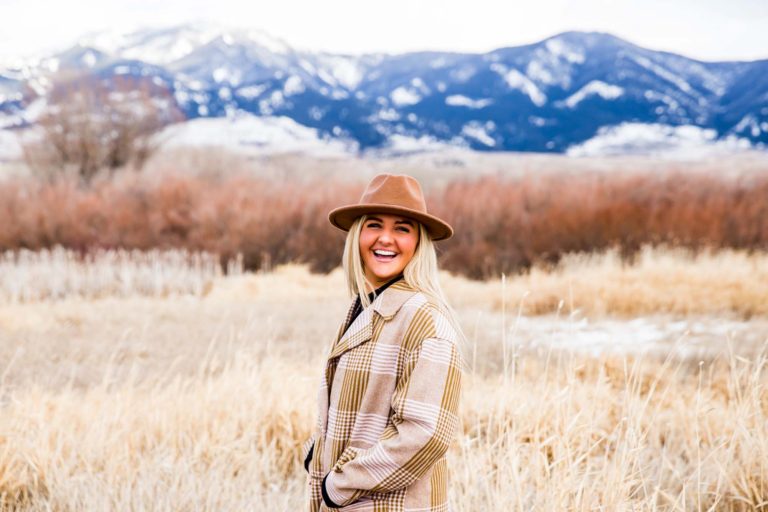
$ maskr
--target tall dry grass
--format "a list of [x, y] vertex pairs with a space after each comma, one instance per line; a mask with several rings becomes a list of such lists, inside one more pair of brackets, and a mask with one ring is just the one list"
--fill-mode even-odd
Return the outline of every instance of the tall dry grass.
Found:
[[[322, 355], [348, 305], [340, 271], [319, 277], [296, 265], [280, 267], [273, 273], [216, 276], [208, 293], [162, 297], [140, 290], [130, 295], [82, 297], [76, 280], [88, 275], [89, 265], [120, 266], [118, 259], [106, 255], [104, 260], [65, 268], [76, 285], [62, 297], [43, 296], [26, 302], [0, 302], [0, 511], [97, 510], [303, 510], [306, 497], [305, 474], [299, 460], [300, 445], [314, 423], [316, 389], [323, 367]], [[556, 510], [743, 511], [768, 509], [768, 344], [746, 353], [725, 335], [714, 355], [699, 360], [650, 355], [585, 355], [547, 349], [522, 350], [503, 332], [485, 326], [474, 334], [461, 404], [462, 429], [450, 452], [451, 500], [457, 510]], [[650, 250], [632, 266], [625, 266], [610, 252], [601, 259], [572, 259], [553, 275], [538, 274], [556, 290], [584, 272], [585, 282], [574, 288], [574, 301], [591, 286], [622, 292], [627, 303], [635, 296], [644, 309], [649, 298], [625, 286], [628, 279], [659, 282], [705, 278], [739, 281], [746, 288], [765, 258], [740, 252], [698, 256]], [[476, 309], [497, 310], [503, 297], [505, 308], [492, 320], [514, 330], [519, 312], [513, 288], [531, 286], [530, 275], [499, 282], [480, 283], [444, 273], [446, 290], [463, 319]], [[194, 273], [178, 258], [182, 276]], [[704, 304], [691, 296], [691, 305]]]
[[[669, 245], [693, 249], [722, 248], [765, 250], [768, 244], [768, 172], [724, 176], [701, 173], [564, 173], [524, 174], [506, 179], [496, 176], [452, 180], [444, 186], [430, 189], [428, 200], [431, 210], [455, 226], [456, 236], [439, 245], [442, 268], [476, 279], [491, 278], [529, 268], [537, 263], [556, 263], [567, 253], [618, 249], [623, 258], [631, 258], [644, 245]], [[183, 175], [167, 172], [160, 176], [125, 174], [113, 180], [99, 180], [87, 189], [65, 179], [51, 184], [22, 179], [10, 179], [0, 183], [0, 250], [50, 248], [59, 245], [85, 253], [99, 248], [152, 249], [177, 248], [218, 254], [223, 265], [241, 253], [245, 269], [266, 269], [289, 262], [307, 263], [315, 271], [328, 272], [339, 262], [344, 234], [327, 223], [327, 212], [335, 206], [358, 202], [363, 186], [360, 182], [308, 179], [293, 182], [248, 175]]]
[[[630, 358], [585, 359], [561, 354], [516, 358], [504, 375], [467, 377], [461, 404], [462, 429], [449, 454], [451, 473], [450, 499], [458, 511], [491, 510], [764, 510], [768, 505], [768, 382], [765, 354], [753, 361], [730, 357], [698, 364]], [[113, 384], [109, 379], [86, 390], [26, 388], [7, 399], [0, 416], [0, 510], [258, 510], [303, 511], [306, 475], [299, 461], [299, 446], [313, 424], [315, 385], [322, 367], [319, 358], [309, 365], [287, 358], [243, 352], [226, 361], [202, 361], [196, 375], [168, 380], [161, 374], [139, 383], [127, 378]]]
[[[616, 249], [595, 253], [566, 253], [557, 265], [538, 263], [526, 271], [506, 276], [503, 285], [500, 279], [476, 281], [442, 270], [442, 282], [452, 301], [464, 308], [490, 307], [495, 310], [515, 308], [525, 315], [563, 314], [596, 317], [608, 315], [626, 317], [654, 314], [687, 315], [731, 315], [747, 319], [757, 316], [768, 316], [768, 254], [741, 250], [697, 251], [681, 248], [643, 246], [631, 261], [623, 259]], [[248, 299], [247, 286], [257, 281], [270, 290], [272, 297], [306, 296], [311, 289], [316, 297], [328, 296], [330, 288], [344, 289], [339, 267], [326, 276], [309, 274], [307, 265], [285, 264], [257, 276], [244, 273], [241, 259], [232, 259], [226, 273], [222, 272], [216, 255], [179, 250], [159, 251], [98, 250], [81, 258], [76, 252], [58, 247], [50, 251], [8, 251], [0, 254], [0, 304], [47, 301], [76, 297], [84, 299], [137, 296], [160, 297], [179, 295], [202, 297], [228, 289]]]

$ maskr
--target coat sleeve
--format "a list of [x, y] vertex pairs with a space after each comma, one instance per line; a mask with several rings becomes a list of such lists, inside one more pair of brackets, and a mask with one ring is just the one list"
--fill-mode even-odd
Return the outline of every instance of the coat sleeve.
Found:
[[438, 338], [426, 338], [407, 355], [402, 373], [396, 385], [391, 401], [392, 421], [372, 447], [365, 449], [348, 446], [326, 477], [324, 490], [333, 503], [343, 507], [370, 493], [390, 492], [409, 486], [428, 471], [446, 453], [458, 427], [458, 410], [461, 380], [461, 358], [454, 341]]

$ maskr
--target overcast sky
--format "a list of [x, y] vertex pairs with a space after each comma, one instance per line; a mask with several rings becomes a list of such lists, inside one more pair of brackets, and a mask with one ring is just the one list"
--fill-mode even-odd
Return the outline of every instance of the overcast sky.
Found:
[[646, 48], [671, 51], [702, 60], [750, 60], [768, 57], [768, 0], [531, 0], [519, 1], [463, 0], [390, 0], [386, 2], [359, 0], [272, 0], [268, 1], [218, 0], [79, 0], [75, 3], [58, 0], [0, 0], [0, 58], [28, 55], [71, 44], [82, 34], [93, 31], [172, 25], [195, 20], [206, 20], [246, 28], [259, 28], [297, 48], [346, 53], [380, 52], [395, 53], [417, 50], [444, 50], [482, 52], [497, 48], [531, 43], [565, 30], [592, 30], [609, 32]]

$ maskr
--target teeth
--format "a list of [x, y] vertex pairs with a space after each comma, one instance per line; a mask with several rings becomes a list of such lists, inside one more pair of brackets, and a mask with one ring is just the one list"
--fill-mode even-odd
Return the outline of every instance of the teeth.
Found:
[[393, 251], [379, 250], [375, 250], [374, 253], [378, 255], [387, 256], [394, 256], [396, 253]]

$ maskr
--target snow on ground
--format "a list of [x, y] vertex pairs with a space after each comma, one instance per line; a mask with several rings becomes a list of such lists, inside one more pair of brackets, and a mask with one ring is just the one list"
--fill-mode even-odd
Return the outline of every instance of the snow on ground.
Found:
[[[324, 80], [331, 85], [340, 85], [349, 89], [355, 89], [363, 79], [364, 72], [360, 65], [358, 60], [350, 56], [341, 56], [321, 54], [317, 59], [323, 67], [319, 72]], [[302, 61], [302, 67], [311, 74], [315, 74], [314, 68], [306, 61]]]
[[546, 41], [545, 45], [548, 51], [553, 55], [561, 58], [571, 63], [578, 64], [584, 63], [585, 59], [585, 55], [581, 52], [574, 49], [568, 45], [568, 43], [557, 37], [553, 37]]
[[[743, 320], [712, 315], [708, 316], [675, 317], [663, 315], [655, 315], [626, 319], [609, 317], [594, 319], [583, 318], [576, 311], [573, 316], [565, 315], [533, 316], [507, 319], [505, 340], [509, 349], [560, 349], [599, 355], [605, 353], [651, 353], [666, 354], [670, 351], [682, 356], [696, 356], [726, 351], [729, 343], [737, 350], [761, 346], [768, 340], [768, 319], [757, 319]], [[492, 325], [499, 322], [498, 313], [483, 313], [477, 315], [476, 321]], [[499, 328], [498, 332], [485, 333], [493, 339], [503, 339]]]
[[494, 63], [489, 67], [495, 72], [502, 76], [508, 86], [513, 89], [517, 89], [527, 95], [536, 106], [543, 106], [547, 101], [546, 95], [526, 76], [516, 69], [509, 69], [502, 64]]
[[0, 129], [0, 161], [11, 161], [20, 159], [22, 156], [22, 149], [16, 133], [12, 131]]
[[556, 104], [558, 106], [563, 103], [570, 108], [575, 108], [581, 101], [590, 96], [597, 95], [607, 100], [615, 99], [619, 97], [624, 93], [624, 88], [613, 85], [597, 80], [593, 80], [581, 88], [575, 93], [570, 96], [563, 101]]
[[474, 121], [464, 125], [462, 128], [462, 135], [472, 138], [489, 147], [494, 147], [496, 143], [495, 139], [487, 132], [492, 131], [495, 127], [494, 123], [489, 121], [484, 124]]
[[644, 155], [668, 159], [682, 159], [699, 158], [751, 149], [750, 141], [732, 136], [722, 140], [716, 140], [716, 131], [709, 129], [703, 129], [694, 125], [676, 126], [657, 124], [635, 123], [622, 123], [614, 126], [600, 128], [597, 135], [582, 143], [569, 146], [566, 155], [580, 157], [587, 156]]
[[438, 140], [432, 137], [425, 135], [418, 137], [409, 136], [401, 134], [391, 134], [388, 138], [388, 144], [383, 148], [375, 148], [366, 150], [365, 155], [369, 157], [378, 158], [392, 156], [400, 156], [409, 154], [430, 153], [438, 153], [447, 152], [458, 148], [457, 146], [444, 142]]
[[291, 119], [283, 116], [275, 117], [262, 117], [239, 111], [229, 118], [200, 118], [167, 127], [158, 136], [164, 147], [197, 146], [215, 146], [248, 153], [306, 152], [316, 155], [340, 155], [356, 150], [356, 144], [350, 141], [338, 140], [324, 140], [316, 130], [297, 123]]
[[694, 92], [694, 89], [681, 77], [669, 71], [663, 67], [655, 63], [648, 58], [639, 56], [632, 56], [634, 61], [641, 66], [651, 71], [666, 80], [673, 83], [678, 88], [684, 92], [690, 93]]
[[451, 95], [445, 98], [446, 105], [453, 106], [460, 106], [475, 109], [483, 108], [493, 103], [493, 100], [489, 98], [474, 99], [461, 95]]
[[414, 89], [401, 86], [395, 89], [390, 93], [390, 97], [393, 103], [398, 106], [404, 106], [416, 104], [421, 101], [422, 97]]

